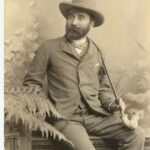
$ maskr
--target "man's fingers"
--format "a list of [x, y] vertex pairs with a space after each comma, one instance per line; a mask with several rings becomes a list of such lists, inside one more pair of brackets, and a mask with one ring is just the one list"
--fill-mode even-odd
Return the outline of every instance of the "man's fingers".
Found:
[[123, 100], [121, 99], [123, 98], [119, 98], [119, 101], [120, 109], [125, 110], [126, 106]]

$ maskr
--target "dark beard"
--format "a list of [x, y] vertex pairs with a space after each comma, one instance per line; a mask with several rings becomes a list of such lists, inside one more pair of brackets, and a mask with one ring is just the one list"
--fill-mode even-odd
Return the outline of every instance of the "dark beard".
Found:
[[66, 36], [68, 40], [72, 41], [73, 40], [77, 40], [83, 37], [88, 33], [90, 29], [90, 25], [89, 24], [86, 28], [82, 29], [73, 25], [70, 26], [66, 25]]

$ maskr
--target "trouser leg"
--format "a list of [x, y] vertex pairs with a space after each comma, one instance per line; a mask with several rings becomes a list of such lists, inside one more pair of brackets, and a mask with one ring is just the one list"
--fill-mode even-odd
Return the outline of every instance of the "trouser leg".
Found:
[[[63, 120], [62, 122], [60, 121], [61, 122], [57, 125], [56, 126], [56, 127], [59, 131], [60, 127], [61, 129], [60, 131], [64, 134], [66, 138], [70, 140], [74, 145], [75, 146], [75, 150], [95, 150], [95, 149], [91, 141], [90, 140], [88, 135], [84, 127], [80, 122], [72, 121], [68, 121], [66, 125], [64, 126], [63, 124]], [[61, 147], [61, 150], [66, 150], [66, 148]], [[63, 125], [64, 127], [62, 127]]]
[[99, 136], [105, 140], [112, 140], [117, 142], [118, 144], [118, 150], [143, 150], [144, 148], [144, 143], [145, 139], [144, 132], [141, 128], [138, 128], [134, 130], [130, 129], [123, 124], [120, 118], [119, 114], [114, 114], [108, 117], [102, 117], [104, 118], [94, 115], [89, 115], [85, 116], [85, 122], [86, 128], [89, 134], [93, 134]]
[[137, 128], [136, 129], [129, 132], [129, 136], [124, 136], [124, 139], [119, 141], [118, 146], [119, 146], [119, 150], [144, 150], [144, 146], [145, 138], [144, 133], [142, 128], [139, 127]]

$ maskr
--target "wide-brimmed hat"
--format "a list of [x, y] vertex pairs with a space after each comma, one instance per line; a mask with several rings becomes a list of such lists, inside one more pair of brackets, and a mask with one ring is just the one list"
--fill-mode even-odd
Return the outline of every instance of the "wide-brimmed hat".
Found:
[[72, 2], [61, 2], [59, 5], [60, 10], [62, 14], [65, 18], [67, 18], [68, 12], [71, 8], [79, 8], [86, 11], [88, 13], [94, 17], [94, 27], [96, 27], [102, 25], [103, 21], [104, 23], [104, 18], [102, 14], [96, 9], [96, 4], [94, 0], [72, 0]]

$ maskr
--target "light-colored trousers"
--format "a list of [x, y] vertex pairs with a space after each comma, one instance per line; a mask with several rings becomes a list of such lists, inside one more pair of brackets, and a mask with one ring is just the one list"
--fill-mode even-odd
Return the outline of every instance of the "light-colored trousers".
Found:
[[[119, 113], [115, 113], [110, 116], [106, 117], [104, 117], [97, 115], [89, 113], [86, 108], [81, 108], [79, 107], [69, 121], [62, 120], [58, 121], [55, 125], [55, 127], [59, 130], [74, 144], [75, 148], [75, 150], [95, 150], [95, 149], [92, 143], [89, 138], [89, 134], [90, 135], [100, 136], [104, 141], [109, 142], [107, 141], [112, 141], [117, 143], [118, 150], [144, 150], [144, 145], [145, 137], [143, 129], [139, 127], [135, 129], [130, 129], [123, 124], [120, 118], [120, 114]], [[68, 150], [62, 146], [60, 150]]]

